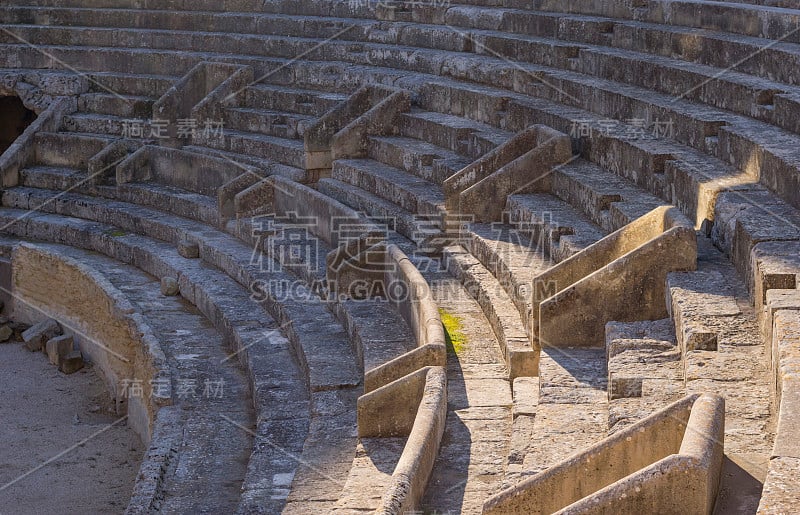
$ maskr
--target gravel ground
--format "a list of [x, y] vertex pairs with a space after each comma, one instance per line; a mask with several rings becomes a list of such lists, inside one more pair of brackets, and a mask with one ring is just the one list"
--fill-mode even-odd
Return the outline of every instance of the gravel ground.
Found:
[[137, 435], [123, 421], [113, 413], [111, 400], [102, 381], [90, 366], [69, 376], [60, 373], [47, 359], [46, 354], [29, 352], [19, 343], [0, 344], [0, 465], [0, 515], [23, 514], [122, 513], [128, 502], [144, 449]]

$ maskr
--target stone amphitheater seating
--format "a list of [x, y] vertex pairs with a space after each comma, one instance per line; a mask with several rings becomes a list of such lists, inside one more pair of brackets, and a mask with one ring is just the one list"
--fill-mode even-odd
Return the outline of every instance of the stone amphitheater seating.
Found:
[[[38, 117], [0, 158], [2, 251], [13, 271], [14, 315], [34, 320], [45, 314], [69, 321], [87, 335], [79, 343], [148, 447], [126, 512], [342, 513], [427, 511], [568, 513], [729, 512], [789, 513], [800, 501], [800, 452], [794, 438], [800, 419], [796, 364], [800, 338], [800, 9], [790, 0], [460, 0], [453, 2], [234, 0], [9, 0], [0, 7], [0, 95], [18, 96]], [[121, 394], [124, 380], [170, 378], [170, 389], [137, 400]], [[223, 378], [224, 396], [190, 396], [184, 385]], [[111, 329], [125, 364], [91, 346]], [[175, 277], [181, 297], [162, 297], [158, 281]]]

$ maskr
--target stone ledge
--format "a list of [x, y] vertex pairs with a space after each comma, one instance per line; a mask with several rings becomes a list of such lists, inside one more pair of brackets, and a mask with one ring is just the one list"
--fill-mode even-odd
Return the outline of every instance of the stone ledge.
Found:
[[[498, 514], [527, 512], [536, 513], [585, 513], [591, 511], [610, 511], [627, 514], [677, 510], [695, 513], [708, 513], [712, 510], [717, 491], [723, 458], [724, 418], [724, 399], [709, 395], [692, 395], [671, 405], [556, 465], [490, 498], [484, 505], [483, 513]], [[677, 487], [682, 493], [679, 500], [672, 496]]]

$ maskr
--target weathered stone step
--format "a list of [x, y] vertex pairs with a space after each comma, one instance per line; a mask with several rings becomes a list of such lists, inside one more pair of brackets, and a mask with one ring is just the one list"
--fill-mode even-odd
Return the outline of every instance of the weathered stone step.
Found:
[[[212, 60], [231, 61], [253, 65], [257, 74], [281, 66], [285, 59], [214, 53], [140, 48], [126, 49], [112, 47], [39, 45], [36, 50], [27, 45], [19, 44], [0, 44], [2, 50], [0, 64], [5, 68], [47, 69], [50, 65], [50, 59], [56, 58], [65, 66], [74, 68], [81, 67], [85, 73], [91, 73], [94, 77], [99, 72], [113, 72], [113, 76], [117, 77], [122, 74], [138, 76], [155, 76], [164, 77], [168, 72], [181, 76], [199, 62]], [[110, 87], [97, 87], [96, 91], [107, 91]], [[124, 93], [133, 94], [139, 90], [131, 88]]]
[[477, 159], [510, 138], [513, 134], [466, 118], [437, 112], [416, 109], [402, 115], [398, 127], [401, 135], [430, 143], [469, 158]]
[[56, 190], [61, 191], [74, 189], [83, 184], [88, 183], [88, 173], [84, 170], [79, 170], [72, 168], [45, 166], [29, 166], [20, 171], [20, 185], [29, 187]]
[[75, 133], [38, 132], [35, 137], [36, 147], [35, 164], [56, 167], [65, 167], [83, 170], [87, 168], [89, 159], [102, 150], [110, 141], [110, 137], [102, 135]]
[[608, 427], [607, 374], [605, 349], [594, 349], [548, 348], [542, 350], [539, 368], [539, 393], [534, 416], [520, 414], [515, 422], [515, 440], [523, 442], [514, 450], [515, 462], [509, 465], [505, 480], [508, 485], [544, 470], [574, 453], [595, 443], [606, 436]]
[[243, 12], [239, 4], [237, 9], [221, 13], [193, 6], [185, 10], [165, 9], [161, 6], [134, 9], [128, 4], [123, 8], [105, 9], [29, 6], [4, 6], [2, 10], [6, 23], [42, 26], [48, 25], [78, 27], [131, 28], [183, 31], [195, 31], [200, 30], [233, 33], [273, 34], [291, 37], [302, 37], [312, 35], [316, 37], [331, 37], [346, 27], [345, 22], [354, 26], [348, 31], [352, 38], [356, 33], [360, 37], [378, 23], [374, 20], [361, 20], [350, 18], [316, 17], [258, 12]]
[[46, 190], [65, 191], [113, 199], [167, 211], [175, 215], [195, 220], [216, 227], [220, 226], [220, 215], [216, 199], [170, 186], [154, 183], [131, 183], [113, 186], [95, 186], [88, 178], [88, 172], [67, 168], [32, 166], [20, 171], [20, 186]]
[[577, 159], [554, 170], [552, 177], [552, 193], [585, 214], [605, 231], [612, 232], [635, 220], [663, 204], [661, 200], [649, 194], [616, 175], [582, 159]]
[[[217, 200], [214, 198], [166, 185], [149, 182], [147, 183], [131, 183], [114, 186], [97, 187], [94, 192], [104, 197], [168, 212], [177, 216], [190, 219], [214, 227], [220, 227], [220, 215]], [[75, 189], [74, 192], [88, 194], [88, 190]]]
[[[153, 134], [150, 122], [151, 115], [145, 115], [145, 119], [135, 120], [108, 114], [82, 113], [73, 113], [65, 116], [62, 121], [62, 131], [67, 132], [89, 134], [101, 136], [115, 136], [139, 138], [150, 138]], [[137, 137], [135, 130], [142, 132]]]
[[89, 81], [89, 91], [94, 93], [127, 95], [157, 98], [167, 91], [180, 77], [160, 75], [136, 74], [130, 74], [122, 72], [95, 71], [86, 73]]
[[227, 108], [224, 112], [225, 127], [233, 130], [256, 133], [288, 139], [297, 139], [302, 137], [307, 127], [314, 121], [314, 117], [279, 111], [249, 108]]
[[331, 174], [331, 178], [350, 184], [387, 200], [399, 206], [406, 211], [420, 215], [440, 215], [444, 213], [444, 195], [440, 188], [435, 184], [407, 173], [394, 167], [372, 159], [344, 159], [334, 161]]
[[336, 179], [323, 179], [318, 182], [316, 187], [321, 192], [354, 209], [365, 213], [372, 218], [388, 224], [390, 228], [416, 243], [420, 251], [439, 249], [445, 243], [439, 220], [431, 220], [404, 210], [400, 206], [371, 193]]
[[[313, 234], [313, 226], [317, 224], [318, 220], [305, 220], [293, 221], [283, 217], [277, 217], [270, 214], [228, 221], [225, 228], [227, 232], [250, 244], [256, 252], [261, 252], [264, 259], [271, 258], [278, 262], [280, 267], [298, 277], [314, 288], [324, 288], [327, 268], [326, 261], [327, 254], [332, 250], [326, 242]], [[359, 347], [350, 335], [357, 353]], [[317, 294], [325, 294], [324, 289]]]
[[682, 354], [677, 344], [672, 319], [656, 321], [632, 322], [609, 322], [606, 327], [606, 352], [608, 359], [609, 433], [613, 433], [638, 421], [656, 411], [685, 396]]
[[104, 92], [102, 93], [87, 93], [83, 94], [78, 97], [78, 112], [102, 114], [131, 119], [149, 119], [152, 115], [152, 107], [154, 102], [154, 98], [147, 96], [125, 95], [109, 93]]
[[243, 173], [247, 170], [243, 165], [248, 165], [264, 171], [265, 175], [269, 172], [279, 175], [298, 182], [306, 182], [306, 174], [304, 170], [267, 159], [209, 147], [197, 144], [199, 145], [186, 145], [183, 149], [189, 151], [212, 156], [224, 159], [230, 162], [232, 166], [241, 168]]
[[201, 139], [195, 138], [194, 145], [201, 144], [208, 147], [236, 154], [243, 154], [273, 161], [287, 165], [296, 169], [305, 169], [306, 160], [302, 141], [249, 132], [225, 129], [221, 137], [212, 137]]
[[363, 438], [359, 439], [356, 455], [341, 494], [332, 511], [335, 514], [350, 514], [356, 512], [374, 511], [380, 508], [382, 498], [391, 483], [392, 474], [405, 446], [407, 438], [396, 438]]
[[468, 164], [472, 160], [463, 157], [451, 151], [424, 141], [400, 136], [373, 136], [369, 138], [368, 157], [373, 159], [404, 170], [409, 173], [436, 184], [441, 185], [445, 180]]
[[244, 106], [256, 109], [262, 109], [283, 110], [309, 116], [320, 116], [346, 99], [346, 95], [342, 94], [283, 86], [259, 82], [249, 86], [245, 92]]
[[318, 392], [312, 396], [310, 435], [304, 443], [300, 464], [291, 484], [291, 490], [286, 501], [286, 508], [281, 512], [288, 514], [327, 513], [333, 509], [342, 492], [354, 462], [358, 442], [356, 420], [356, 400], [362, 392], [361, 387]]
[[472, 255], [478, 259], [484, 267], [492, 273], [502, 286], [517, 308], [526, 330], [530, 336], [528, 321], [531, 307], [532, 283], [535, 276], [552, 266], [552, 261], [545, 256], [544, 248], [538, 247], [521, 232], [509, 225], [501, 223], [485, 224], [476, 224], [472, 223], [461, 242]]
[[425, 513], [479, 513], [485, 498], [500, 490], [511, 438], [511, 388], [501, 349], [489, 323], [478, 304], [456, 278], [442, 272], [431, 272], [425, 274], [442, 314], [451, 342], [447, 360], [448, 392], [448, 411], [440, 451], [420, 507]]
[[531, 240], [532, 244], [544, 250], [550, 258], [557, 262], [562, 261], [601, 239], [605, 236], [605, 232], [572, 207], [549, 194], [510, 195], [507, 202], [510, 223], [520, 232]]
[[[770, 424], [770, 375], [763, 341], [760, 336], [758, 323], [745, 286], [737, 276], [734, 266], [704, 238], [698, 238], [698, 270], [693, 272], [669, 274], [667, 304], [674, 325], [679, 347], [683, 354], [685, 384], [688, 393], [703, 391], [717, 393], [726, 398], [726, 454], [747, 456], [755, 462], [764, 461], [770, 451], [773, 434]], [[735, 392], [730, 388], [735, 383]]]
[[341, 307], [336, 309], [337, 319], [342, 320], [354, 346], [359, 360], [363, 365], [363, 370], [367, 372], [395, 358], [416, 347], [416, 338], [399, 312], [393, 308], [385, 299], [377, 299], [355, 300], [341, 300]]

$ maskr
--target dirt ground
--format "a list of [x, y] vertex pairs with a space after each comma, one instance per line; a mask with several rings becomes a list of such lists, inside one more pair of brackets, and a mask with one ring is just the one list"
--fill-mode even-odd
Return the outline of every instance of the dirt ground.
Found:
[[19, 343], [0, 344], [0, 515], [33, 514], [122, 513], [128, 502], [144, 449], [136, 434], [122, 420], [111, 411], [112, 404], [103, 383], [90, 366], [69, 376], [60, 373], [48, 360], [45, 354], [29, 352]]

